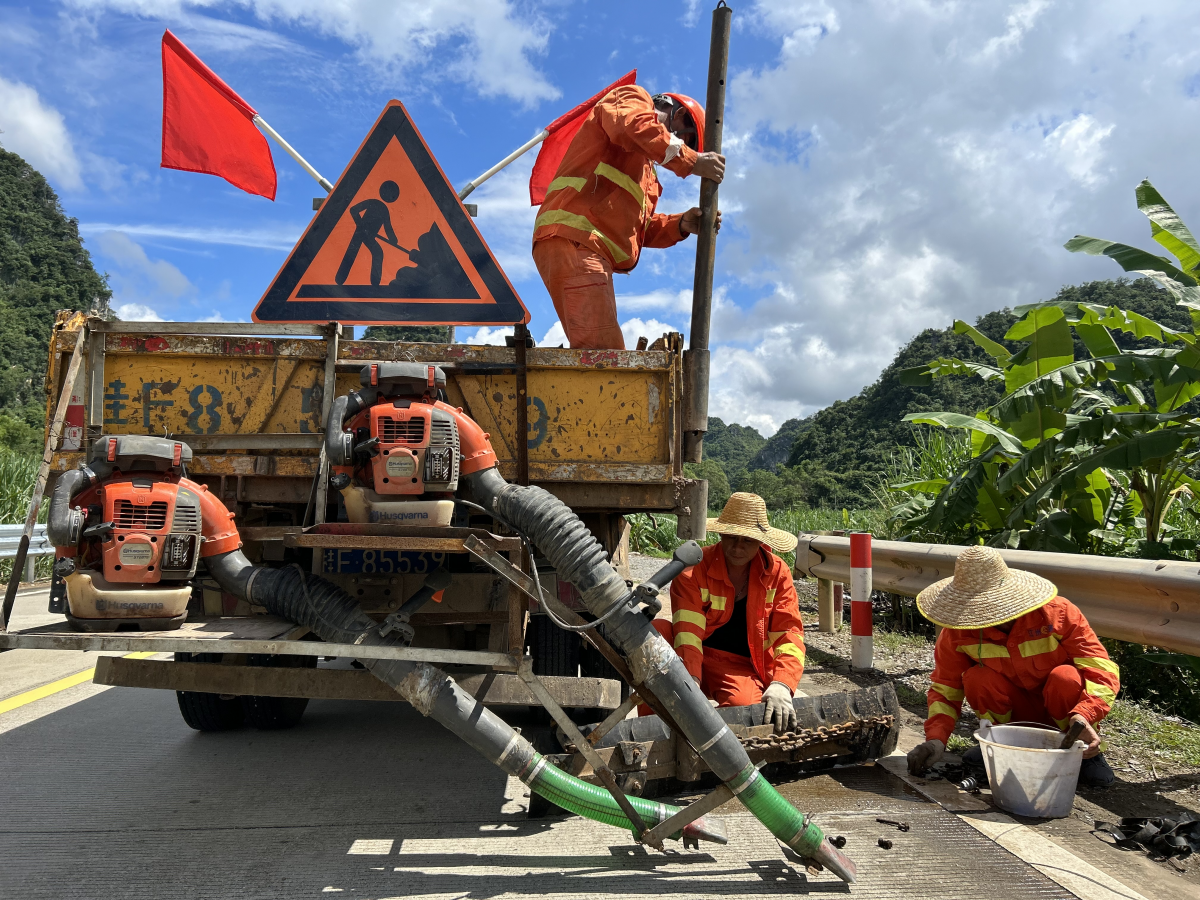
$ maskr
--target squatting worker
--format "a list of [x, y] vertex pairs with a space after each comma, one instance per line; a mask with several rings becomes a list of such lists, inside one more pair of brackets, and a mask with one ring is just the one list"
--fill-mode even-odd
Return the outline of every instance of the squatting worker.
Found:
[[[1022, 721], [1051, 725], [1065, 732], [1075, 720], [1085, 724], [1080, 739], [1087, 743], [1079, 781], [1086, 786], [1107, 787], [1115, 778], [1101, 751], [1096, 726], [1109, 712], [1119, 689], [1119, 671], [1078, 607], [1059, 595], [1053, 583], [1030, 572], [1009, 570], [997, 549], [975, 546], [965, 549], [957, 559], [953, 577], [939, 581], [918, 594], [917, 606], [925, 617], [943, 627], [935, 646], [935, 665], [928, 694], [928, 717], [924, 726], [926, 741], [908, 753], [909, 772], [919, 775], [940, 758], [966, 698], [977, 715], [998, 724]], [[963, 764], [977, 771], [983, 768], [982, 752], [977, 745], [963, 755]]]
[[654, 213], [662, 189], [654, 169], [661, 164], [682, 178], [692, 174], [721, 183], [726, 161], [721, 154], [703, 152], [704, 109], [693, 99], [679, 94], [651, 95], [638, 85], [616, 87], [597, 103], [570, 144], [536, 218], [532, 254], [572, 348], [625, 349], [617, 318], [612, 272], [629, 272], [636, 266], [642, 246], [661, 248], [676, 244], [699, 229], [700, 209], [693, 208], [683, 214], [667, 215]]
[[671, 582], [672, 623], [655, 619], [654, 626], [673, 644], [691, 675], [698, 681], [704, 694], [718, 706], [742, 706], [765, 702], [764, 723], [773, 723], [778, 732], [794, 729], [796, 717], [793, 700], [803, 673], [805, 654], [802, 623], [790, 567], [770, 550], [789, 552], [797, 546], [797, 537], [769, 525], [765, 503], [757, 494], [734, 492], [718, 518], [707, 520], [708, 531], [720, 534], [720, 542], [704, 548], [703, 560]]

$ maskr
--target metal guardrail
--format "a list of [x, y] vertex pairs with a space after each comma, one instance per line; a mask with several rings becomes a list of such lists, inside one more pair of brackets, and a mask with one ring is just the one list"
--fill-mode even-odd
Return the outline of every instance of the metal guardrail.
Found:
[[[37, 524], [34, 528], [27, 552], [25, 566], [25, 582], [34, 581], [34, 572], [35, 556], [54, 556], [55, 548], [49, 541], [46, 534], [46, 524]], [[20, 524], [0, 524], [0, 560], [13, 559], [17, 556], [18, 548], [25, 527]]]
[[[1098, 635], [1162, 648], [1200, 656], [1200, 562], [1131, 559], [1032, 551], [1000, 550], [1008, 566], [1033, 572], [1054, 582], [1060, 593], [1081, 608]], [[937, 580], [953, 576], [956, 557], [966, 547], [875, 540], [872, 551], [874, 589], [912, 597]], [[850, 537], [800, 534], [794, 573], [837, 582], [850, 583]]]

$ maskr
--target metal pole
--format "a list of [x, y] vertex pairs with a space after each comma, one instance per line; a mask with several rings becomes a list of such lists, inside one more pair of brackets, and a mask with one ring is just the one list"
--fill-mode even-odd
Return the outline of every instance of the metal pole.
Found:
[[872, 535], [868, 533], [852, 533], [850, 537], [851, 560], [851, 664], [854, 671], [869, 671], [873, 666], [873, 606], [871, 598], [872, 590], [872, 559], [871, 555]]
[[[700, 191], [701, 220], [698, 235], [689, 348], [685, 355], [686, 394], [684, 416], [684, 462], [702, 462], [703, 439], [707, 429], [709, 372], [710, 368], [709, 345], [712, 294], [715, 263], [716, 219], [718, 207], [718, 184], [703, 178]], [[722, 0], [713, 12], [705, 116], [704, 151], [721, 153], [726, 77], [728, 59], [732, 11]]]
[[256, 115], [252, 121], [283, 147], [287, 153], [293, 157], [307, 173], [317, 181], [327, 192], [331, 192], [334, 186], [326, 179], [310, 164], [277, 132], [260, 116]]
[[516, 375], [516, 429], [515, 442], [517, 473], [517, 485], [529, 485], [528, 462], [528, 410], [527, 377], [527, 350], [529, 334], [526, 324], [518, 323], [514, 328]]
[[549, 133], [545, 128], [537, 135], [480, 175], [468, 183], [458, 194], [458, 199], [463, 200], [468, 196], [480, 185], [548, 137]]
[[[76, 343], [60, 394], [45, 446], [42, 463], [39, 469], [22, 534], [0, 614], [0, 633], [6, 631], [19, 586], [21, 570], [24, 566], [33, 530], [35, 526], [53, 455], [61, 436], [68, 405], [80, 372], [89, 329], [85, 323], [77, 334]], [[51, 340], [56, 340], [53, 334]]]

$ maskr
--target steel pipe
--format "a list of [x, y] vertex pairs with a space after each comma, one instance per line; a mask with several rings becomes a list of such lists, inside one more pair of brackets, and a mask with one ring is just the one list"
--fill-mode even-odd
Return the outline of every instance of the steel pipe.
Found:
[[[1133, 559], [1033, 551], [1000, 550], [1008, 566], [1029, 571], [1053, 581], [1060, 594], [1081, 608], [1098, 635], [1153, 646], [1200, 656], [1200, 562]], [[873, 588], [911, 597], [940, 579], [952, 576], [957, 555], [966, 547], [889, 541], [873, 542]], [[851, 580], [850, 538], [802, 533], [796, 552], [796, 574], [840, 582]]]

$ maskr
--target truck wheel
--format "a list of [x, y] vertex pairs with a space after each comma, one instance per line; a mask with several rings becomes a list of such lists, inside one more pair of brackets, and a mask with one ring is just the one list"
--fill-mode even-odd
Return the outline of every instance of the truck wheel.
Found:
[[[299, 723], [310, 701], [306, 698], [253, 696], [242, 696], [241, 703], [247, 723], [258, 729], [267, 730], [279, 730], [291, 728]], [[317, 657], [251, 655], [248, 660], [248, 665], [295, 668], [315, 668], [317, 664]]]
[[[176, 691], [177, 700], [181, 714], [189, 727], [202, 732], [211, 732], [235, 729], [243, 725], [243, 709], [239, 698], [223, 699], [219, 694], [187, 691]], [[202, 662], [215, 663], [220, 661], [221, 654], [194, 654], [176, 652], [173, 659], [178, 662]]]
[[579, 673], [581, 639], [577, 634], [560, 629], [546, 616], [539, 615], [531, 617], [528, 632], [534, 673], [538, 675], [576, 677]]

